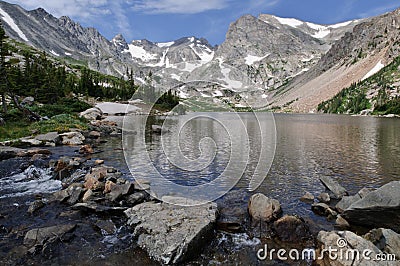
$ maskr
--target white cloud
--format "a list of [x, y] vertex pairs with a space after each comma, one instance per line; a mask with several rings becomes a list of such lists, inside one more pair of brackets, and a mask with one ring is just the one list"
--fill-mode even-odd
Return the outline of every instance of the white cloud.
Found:
[[64, 15], [69, 16], [76, 18], [91, 18], [111, 13], [108, 6], [111, 1], [112, 0], [49, 0], [11, 0], [7, 2], [18, 4], [27, 9], [34, 9], [39, 7], [43, 8], [54, 16], [59, 17]]
[[129, 2], [133, 4], [132, 7], [135, 11], [140, 11], [145, 13], [156, 14], [170, 13], [175, 14], [194, 14], [203, 12], [211, 10], [218, 10], [223, 9], [229, 6], [230, 0], [168, 0], [134, 0]]

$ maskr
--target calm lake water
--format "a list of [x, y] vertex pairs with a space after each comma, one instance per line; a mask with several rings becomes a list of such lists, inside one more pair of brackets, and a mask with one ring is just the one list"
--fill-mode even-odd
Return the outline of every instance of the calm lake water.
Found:
[[[297, 214], [311, 222], [319, 229], [333, 230], [333, 223], [322, 217], [316, 216], [311, 210], [310, 205], [299, 201], [300, 197], [308, 191], [316, 196], [325, 190], [318, 178], [322, 176], [332, 177], [348, 190], [349, 194], [354, 194], [364, 187], [378, 187], [391, 181], [400, 179], [400, 120], [391, 118], [359, 117], [336, 115], [319, 115], [273, 114], [258, 113], [260, 126], [252, 114], [239, 114], [247, 130], [246, 134], [240, 129], [241, 125], [235, 124], [236, 114], [224, 113], [205, 113], [180, 116], [168, 118], [166, 123], [170, 131], [162, 135], [145, 134], [145, 145], [141, 145], [144, 117], [137, 116], [130, 118], [127, 128], [138, 133], [124, 136], [125, 154], [133, 176], [142, 179], [154, 174], [155, 179], [160, 178], [159, 173], [166, 179], [177, 184], [195, 187], [218, 179], [231, 159], [241, 166], [235, 169], [241, 173], [242, 161], [247, 162], [242, 176], [230, 191], [216, 201], [221, 209], [221, 218], [248, 224], [247, 211], [247, 203], [250, 196], [256, 192], [260, 192], [281, 202], [284, 214]], [[255, 259], [255, 251], [261, 246], [258, 240], [245, 234], [233, 236], [219, 233], [216, 242], [203, 256], [205, 262], [213, 261], [227, 263], [234, 261], [241, 261], [248, 264], [259, 264]], [[104, 157], [129, 172], [125, 162], [120, 139], [115, 139], [104, 146]], [[255, 192], [249, 191], [249, 182], [259, 162], [267, 166], [273, 162], [263, 181]], [[263, 133], [269, 142], [276, 136], [276, 151], [271, 153], [272, 142], [267, 148], [268, 154], [274, 155], [272, 161], [269, 155], [260, 160], [260, 137]], [[186, 159], [192, 160], [193, 166], [183, 170], [175, 165], [188, 166], [175, 158], [170, 159], [171, 155], [169, 150], [181, 150]], [[142, 158], [144, 154], [148, 154], [151, 162], [157, 170], [157, 174], [142, 169], [148, 169], [147, 161]], [[224, 125], [230, 125], [237, 128], [234, 135], [230, 138]], [[215, 143], [205, 143], [199, 148], [200, 141], [211, 137]], [[232, 145], [236, 145], [242, 140], [238, 153], [232, 153]], [[180, 129], [179, 143], [172, 139], [177, 135], [175, 129]], [[156, 119], [150, 122], [161, 124], [165, 121]], [[207, 155], [215, 155], [211, 162], [206, 159]], [[119, 152], [107, 148], [114, 145]], [[208, 167], [197, 167], [209, 162]], [[271, 133], [274, 127], [276, 134]]]
[[[278, 199], [283, 203], [285, 211], [304, 213], [299, 206], [298, 198], [308, 191], [316, 195], [325, 189], [318, 179], [322, 176], [329, 176], [335, 179], [351, 193], [355, 193], [365, 186], [376, 187], [400, 178], [400, 120], [391, 118], [359, 117], [332, 115], [300, 115], [259, 113], [257, 122], [252, 114], [239, 114], [241, 122], [237, 123], [238, 115], [227, 113], [197, 113], [184, 116], [175, 116], [166, 120], [165, 127], [170, 130], [162, 136], [146, 132], [145, 145], [142, 145], [142, 133], [145, 117], [137, 116], [130, 117], [124, 128], [137, 132], [137, 134], [125, 134], [122, 148], [120, 139], [114, 139], [103, 147], [104, 157], [127, 170], [123, 153], [110, 149], [110, 145], [119, 150], [125, 147], [125, 155], [134, 178], [147, 179], [151, 173], [142, 170], [148, 168], [147, 161], [143, 158], [145, 154], [157, 170], [157, 174], [175, 183], [187, 186], [197, 186], [216, 180], [227, 167], [230, 160], [236, 163], [231, 173], [243, 172], [243, 176], [233, 189], [243, 190], [247, 194], [250, 180], [258, 164], [266, 166], [272, 165], [263, 182], [257, 191]], [[261, 134], [268, 144], [263, 146], [268, 155], [260, 158], [260, 138]], [[179, 149], [186, 158], [181, 159], [178, 155], [170, 153]], [[162, 125], [164, 119], [150, 121]], [[227, 125], [233, 129], [231, 137], [228, 133]], [[213, 139], [214, 143], [205, 141], [199, 145], [202, 140]], [[276, 136], [276, 151], [272, 142]], [[240, 123], [244, 123], [245, 133], [241, 128]], [[207, 156], [212, 156], [211, 162]], [[246, 169], [242, 169], [244, 163]]]

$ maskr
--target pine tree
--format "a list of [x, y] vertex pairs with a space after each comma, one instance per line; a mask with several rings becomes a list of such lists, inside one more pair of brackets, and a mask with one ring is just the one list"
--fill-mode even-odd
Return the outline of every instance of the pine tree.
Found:
[[1, 19], [0, 20], [0, 90], [2, 105], [4, 113], [7, 113], [7, 111], [6, 94], [8, 90], [8, 86], [7, 69], [9, 66], [7, 62], [6, 61], [6, 56], [10, 55], [8, 43], [7, 42], [8, 36], [7, 36], [3, 27]]

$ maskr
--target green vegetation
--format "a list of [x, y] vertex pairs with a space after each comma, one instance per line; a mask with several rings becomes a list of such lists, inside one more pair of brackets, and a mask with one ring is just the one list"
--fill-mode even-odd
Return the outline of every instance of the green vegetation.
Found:
[[[0, 101], [1, 105], [0, 116], [0, 140], [16, 138], [33, 134], [45, 133], [51, 131], [65, 132], [70, 128], [87, 128], [85, 121], [78, 118], [76, 114], [92, 107], [86, 103], [91, 97], [97, 100], [112, 101], [118, 100], [123, 101], [131, 100], [136, 91], [138, 96], [142, 96], [144, 101], [156, 102], [156, 107], [165, 110], [170, 110], [179, 103], [179, 99], [175, 93], [168, 91], [164, 94], [156, 92], [152, 84], [153, 80], [160, 82], [159, 77], [153, 77], [151, 71], [146, 78], [147, 82], [146, 86], [139, 86], [135, 84], [132, 70], [126, 69], [125, 77], [118, 77], [102, 74], [87, 68], [87, 62], [68, 58], [60, 59], [49, 57], [45, 52], [41, 52], [32, 47], [8, 38], [5, 33], [0, 21]], [[34, 104], [29, 103], [25, 104], [23, 99], [27, 97], [34, 97]]]
[[[398, 84], [400, 80], [400, 55], [392, 63], [385, 67], [376, 74], [361, 82], [352, 84], [351, 86], [342, 90], [330, 100], [323, 102], [318, 106], [318, 111], [326, 113], [334, 113], [341, 114], [345, 113], [354, 114], [359, 114], [362, 110], [369, 109], [373, 109], [373, 114], [385, 115], [386, 114], [400, 114], [400, 107], [399, 88]], [[367, 97], [368, 93], [371, 96]]]

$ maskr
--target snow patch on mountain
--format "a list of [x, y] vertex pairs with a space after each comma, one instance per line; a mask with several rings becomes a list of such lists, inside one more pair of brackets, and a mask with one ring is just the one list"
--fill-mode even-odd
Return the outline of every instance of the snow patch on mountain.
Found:
[[20, 38], [27, 42], [29, 42], [28, 38], [26, 36], [22, 31], [17, 25], [14, 21], [9, 14], [2, 9], [0, 7], [0, 14], [3, 20], [18, 34]]
[[131, 54], [132, 58], [137, 58], [142, 60], [143, 61], [148, 61], [157, 59], [157, 55], [147, 52], [143, 47], [137, 46], [133, 44], [130, 44], [128, 45], [129, 49], [127, 50], [125, 50], [125, 52], [129, 52]]
[[295, 28], [302, 25], [303, 23], [304, 25], [304, 22], [293, 18], [286, 18], [276, 17], [275, 15], [275, 19], [276, 19], [282, 24], [290, 26]]
[[251, 55], [247, 55], [247, 57], [245, 59], [245, 63], [248, 65], [253, 65], [254, 63], [262, 60], [269, 56], [269, 54], [266, 55], [262, 57], [255, 56]]
[[157, 46], [161, 48], [168, 47], [169, 47], [175, 44], [175, 42], [173, 41], [171, 42], [157, 43], [156, 44]]
[[379, 61], [376, 66], [369, 71], [362, 79], [363, 80], [364, 80], [372, 76], [377, 73], [383, 68], [386, 66], [381, 62], [383, 61]]

